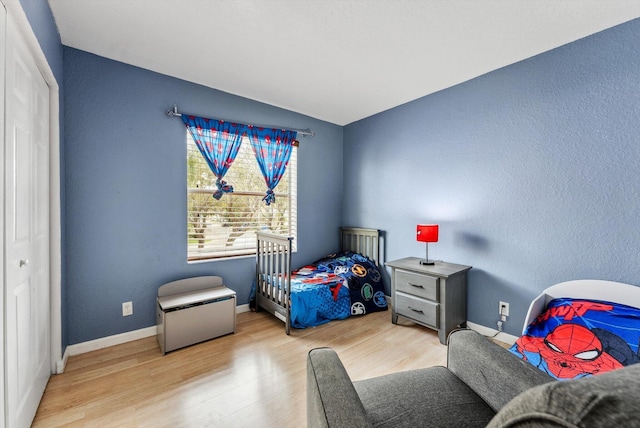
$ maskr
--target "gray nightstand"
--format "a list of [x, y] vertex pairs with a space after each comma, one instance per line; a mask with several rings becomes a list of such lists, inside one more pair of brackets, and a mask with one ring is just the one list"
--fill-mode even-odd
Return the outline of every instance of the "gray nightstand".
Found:
[[399, 314], [415, 322], [438, 331], [440, 342], [445, 345], [448, 334], [459, 325], [466, 326], [467, 314], [467, 273], [472, 267], [444, 262], [437, 262], [433, 265], [420, 265], [420, 258], [410, 257], [389, 262], [384, 265], [391, 267], [392, 287], [392, 322], [396, 325]]

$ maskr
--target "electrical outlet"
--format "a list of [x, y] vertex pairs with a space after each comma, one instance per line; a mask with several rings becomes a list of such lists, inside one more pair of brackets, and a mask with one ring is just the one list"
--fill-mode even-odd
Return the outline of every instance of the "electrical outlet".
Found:
[[122, 305], [122, 316], [129, 316], [133, 314], [133, 305], [132, 301], [128, 301], [130, 302], [123, 302]]
[[509, 315], [509, 303], [501, 301], [499, 303], [499, 313], [501, 316], [508, 317]]

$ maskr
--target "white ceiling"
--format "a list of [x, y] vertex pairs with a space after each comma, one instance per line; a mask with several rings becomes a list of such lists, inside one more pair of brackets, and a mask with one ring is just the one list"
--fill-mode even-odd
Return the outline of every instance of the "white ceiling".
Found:
[[49, 0], [64, 45], [287, 109], [340, 125], [344, 125], [451, 86], [640, 16], [640, 0], [65, 0]]

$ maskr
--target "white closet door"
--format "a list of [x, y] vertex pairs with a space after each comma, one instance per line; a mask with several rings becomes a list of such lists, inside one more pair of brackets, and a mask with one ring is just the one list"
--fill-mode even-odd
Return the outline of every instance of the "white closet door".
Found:
[[8, 427], [26, 427], [30, 426], [50, 375], [49, 236], [49, 90], [30, 52], [9, 15], [6, 21], [7, 29], [5, 67], [5, 200], [5, 271], [6, 275], [5, 292], [5, 378], [6, 421]]

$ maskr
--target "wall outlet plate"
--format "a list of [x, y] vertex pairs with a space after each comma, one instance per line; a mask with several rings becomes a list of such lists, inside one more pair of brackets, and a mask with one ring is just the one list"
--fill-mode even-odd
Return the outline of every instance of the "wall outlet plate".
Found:
[[130, 300], [129, 302], [123, 302], [122, 305], [122, 316], [129, 316], [133, 314], [133, 304]]
[[509, 316], [509, 303], [501, 301], [499, 303], [499, 314], [506, 317]]

